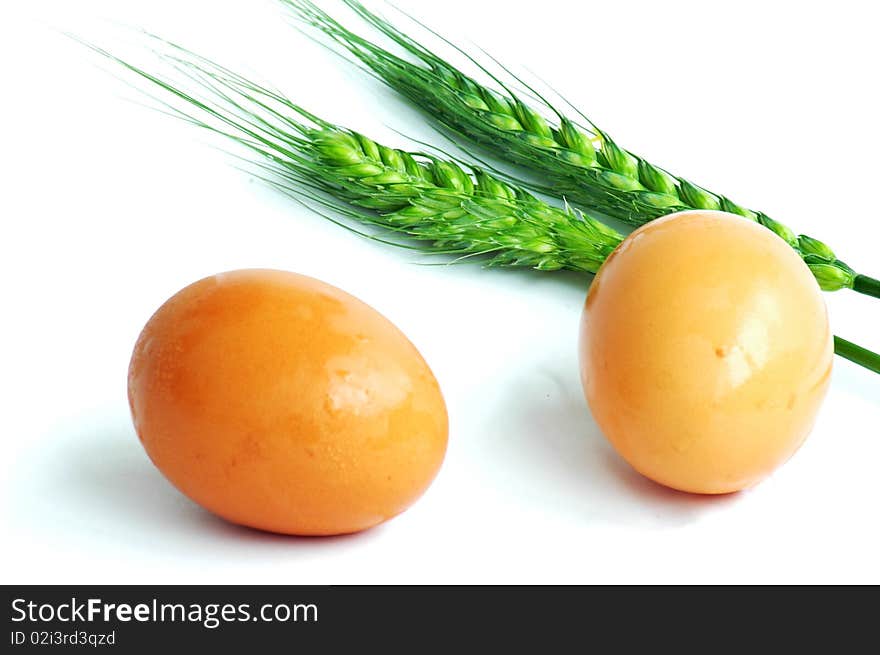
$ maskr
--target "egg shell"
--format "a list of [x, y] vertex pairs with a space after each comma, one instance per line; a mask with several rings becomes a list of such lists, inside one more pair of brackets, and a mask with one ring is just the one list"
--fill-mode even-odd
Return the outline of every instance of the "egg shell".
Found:
[[791, 457], [808, 435], [828, 387], [832, 368], [833, 340], [821, 291], [806, 265], [788, 244], [764, 227], [740, 217], [720, 212], [694, 211], [675, 214], [645, 225], [627, 238], [602, 266], [588, 292], [580, 329], [580, 366], [585, 394], [595, 420], [619, 454], [640, 472], [659, 483], [684, 491], [712, 494], [732, 492], [754, 485]]
[[176, 487], [200, 505], [231, 522], [273, 532], [300, 535], [330, 535], [361, 531], [403, 512], [427, 489], [444, 459], [448, 431], [446, 407], [435, 377], [415, 347], [390, 321], [362, 301], [321, 281], [289, 272], [269, 270], [243, 270], [214, 275], [190, 285], [168, 300], [149, 320], [135, 346], [128, 377], [130, 407], [137, 433], [151, 460]]

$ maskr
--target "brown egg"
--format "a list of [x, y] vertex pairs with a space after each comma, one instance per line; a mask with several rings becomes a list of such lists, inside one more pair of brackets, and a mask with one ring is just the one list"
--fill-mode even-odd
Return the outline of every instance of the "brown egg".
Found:
[[648, 224], [630, 235], [601, 267], [588, 293], [581, 326], [580, 359], [583, 385], [593, 416], [615, 449], [637, 470], [657, 482], [684, 491], [712, 494], [736, 491], [757, 483], [790, 457], [807, 437], [831, 379], [833, 344], [825, 305], [815, 278], [795, 251], [769, 230], [743, 218], [719, 212], [683, 212]]
[[418, 351], [390, 321], [358, 299], [323, 282], [297, 274], [271, 270], [243, 270], [214, 275], [190, 285], [168, 300], [147, 323], [133, 351], [128, 380], [130, 405], [137, 433], [152, 461], [178, 489], [205, 508], [234, 523], [280, 533], [303, 535], [331, 535], [364, 530], [401, 513], [425, 491], [441, 466], [447, 443], [447, 413], [436, 379]]

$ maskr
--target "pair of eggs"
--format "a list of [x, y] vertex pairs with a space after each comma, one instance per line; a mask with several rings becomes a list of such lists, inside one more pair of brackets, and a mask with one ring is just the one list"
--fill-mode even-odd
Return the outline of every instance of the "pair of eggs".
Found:
[[[205, 508], [234, 523], [285, 534], [328, 535], [361, 531], [399, 514], [419, 498], [437, 474], [447, 449], [447, 410], [437, 381], [419, 352], [391, 322], [357, 298], [318, 280], [283, 271], [245, 270], [215, 275], [190, 285], [168, 300], [150, 319], [136, 343], [129, 370], [129, 398], [136, 431], [151, 460], [178, 489]], [[829, 383], [833, 348], [826, 310], [817, 284], [797, 254], [773, 233], [748, 221], [716, 212], [686, 212], [651, 223], [629, 236], [602, 266], [588, 293], [580, 329], [580, 366], [585, 394], [595, 420], [619, 454], [644, 475], [664, 485], [690, 492], [716, 494], [736, 491], [757, 483], [793, 454], [807, 436]]]

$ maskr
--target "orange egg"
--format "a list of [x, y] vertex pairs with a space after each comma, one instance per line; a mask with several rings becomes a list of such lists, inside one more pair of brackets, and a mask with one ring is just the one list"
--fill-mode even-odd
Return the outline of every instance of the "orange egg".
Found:
[[418, 351], [391, 322], [357, 298], [318, 280], [287, 272], [267, 270], [242, 270], [210, 276], [185, 288], [165, 303], [148, 322], [135, 346], [128, 375], [129, 400], [136, 431], [152, 461], [178, 489], [208, 510], [232, 522], [264, 530], [295, 535], [332, 535], [364, 530], [401, 513], [426, 490], [443, 462], [447, 441], [447, 413], [437, 381]]
[[601, 267], [589, 290], [580, 329], [580, 365], [585, 394], [595, 420], [619, 454], [637, 470], [657, 482], [684, 491], [709, 494], [733, 492], [754, 485], [788, 459], [806, 439], [829, 384], [832, 365], [833, 341], [821, 292], [805, 263], [781, 238], [756, 223], [723, 212], [688, 211], [652, 222], [631, 234]]

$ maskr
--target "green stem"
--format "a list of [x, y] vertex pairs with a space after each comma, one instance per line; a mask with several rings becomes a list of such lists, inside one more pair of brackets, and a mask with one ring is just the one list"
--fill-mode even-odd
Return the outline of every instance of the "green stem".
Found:
[[863, 294], [877, 298], [880, 298], [880, 280], [875, 279], [864, 275], [859, 274], [854, 277], [853, 290]]
[[[839, 337], [835, 336], [834, 341], [836, 354], [876, 373], [880, 373], [880, 355]], [[874, 279], [873, 282], [878, 283]]]

